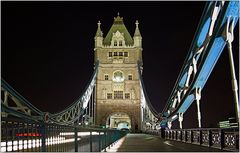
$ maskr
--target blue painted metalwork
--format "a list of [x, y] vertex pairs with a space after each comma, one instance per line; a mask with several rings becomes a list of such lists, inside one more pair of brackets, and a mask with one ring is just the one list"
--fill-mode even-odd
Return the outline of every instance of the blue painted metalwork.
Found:
[[[238, 21], [239, 15], [239, 1], [209, 1], [206, 5], [193, 41], [180, 73], [171, 94], [163, 111], [160, 117], [160, 123], [162, 126], [166, 126], [166, 122], [173, 121], [178, 118], [177, 114], [185, 112], [196, 98], [196, 89], [203, 89], [214, 67], [226, 44], [226, 39], [223, 33], [226, 27], [227, 21], [233, 22], [234, 21]], [[98, 63], [96, 63], [95, 70], [86, 88], [79, 98], [68, 107], [62, 111], [54, 114], [43, 112], [38, 109], [17, 92], [1, 78], [2, 83], [1, 88], [4, 94], [4, 99], [1, 98], [2, 114], [6, 116], [11, 115], [33, 121], [39, 123], [47, 122], [60, 124], [64, 125], [73, 124], [80, 118], [87, 106], [94, 87], [95, 87], [96, 77], [98, 69]], [[143, 114], [147, 113], [144, 119], [143, 123], [153, 123], [159, 115], [152, 105], [145, 89], [141, 72], [142, 63], [138, 63], [138, 67], [141, 91], [141, 108]], [[14, 101], [16, 106], [12, 107], [8, 106], [8, 97]], [[234, 22], [234, 28], [237, 22]]]
[[210, 22], [211, 20], [212, 19], [208, 18], [201, 31], [197, 41], [197, 46], [200, 47], [201, 47], [201, 46], [206, 38], [208, 33], [208, 30], [210, 26]]
[[[198, 88], [203, 89], [214, 67], [226, 44], [225, 38], [223, 34], [229, 17], [231, 21], [235, 21], [233, 26], [235, 27], [239, 17], [239, 1], [227, 1], [223, 2], [219, 1], [215, 2], [211, 1], [206, 4], [201, 20], [194, 39], [190, 49], [179, 76], [176, 82], [172, 92], [162, 113], [161, 119], [160, 123], [165, 125], [167, 121], [172, 121], [179, 118], [175, 116], [179, 113], [184, 113], [190, 106], [195, 99], [194, 91]], [[176, 107], [173, 107], [174, 99], [179, 98]], [[188, 82], [191, 77], [191, 82]]]

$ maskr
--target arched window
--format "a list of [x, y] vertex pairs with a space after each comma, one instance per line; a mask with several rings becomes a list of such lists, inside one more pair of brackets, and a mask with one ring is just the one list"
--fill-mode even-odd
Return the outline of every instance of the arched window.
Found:
[[119, 70], [118, 70], [114, 72], [113, 77], [113, 81], [116, 82], [123, 82], [124, 80], [123, 72]]

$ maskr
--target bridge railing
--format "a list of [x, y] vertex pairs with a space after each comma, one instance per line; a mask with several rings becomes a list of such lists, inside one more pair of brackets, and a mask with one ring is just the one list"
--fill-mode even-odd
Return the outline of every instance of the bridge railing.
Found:
[[114, 130], [98, 128], [84, 127], [78, 126], [60, 125], [52, 123], [43, 123], [31, 121], [24, 121], [20, 119], [2, 118], [1, 121], [1, 152], [48, 152], [75, 152], [79, 151], [86, 152], [99, 152], [105, 149], [118, 140], [122, 137], [126, 135], [125, 131]]
[[229, 151], [239, 151], [239, 128], [224, 128], [226, 129], [218, 128], [208, 128], [206, 129], [200, 128], [196, 129], [177, 129], [165, 130], [165, 138], [171, 140], [179, 141], [187, 143], [195, 144], [210, 147], [216, 148]]

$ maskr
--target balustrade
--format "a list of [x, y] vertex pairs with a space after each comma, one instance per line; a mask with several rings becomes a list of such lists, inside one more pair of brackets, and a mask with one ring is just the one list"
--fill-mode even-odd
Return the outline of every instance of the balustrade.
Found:
[[224, 129], [216, 128], [208, 128], [206, 129], [200, 128], [198, 129], [187, 129], [181, 130], [183, 129], [177, 129], [165, 130], [165, 139], [180, 141], [182, 142], [195, 144], [204, 146], [209, 147], [216, 148], [228, 151], [239, 151], [239, 128], [228, 128]]

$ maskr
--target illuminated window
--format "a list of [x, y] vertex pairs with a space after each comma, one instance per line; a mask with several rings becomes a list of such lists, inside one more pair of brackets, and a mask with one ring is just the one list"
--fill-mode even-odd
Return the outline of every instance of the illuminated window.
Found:
[[123, 99], [123, 91], [114, 91], [114, 99]]
[[128, 80], [133, 80], [132, 75], [128, 75]]
[[124, 52], [124, 57], [128, 57], [128, 52]]
[[118, 56], [118, 52], [114, 52], [114, 56]]
[[123, 56], [123, 52], [119, 52], [119, 56]]
[[105, 74], [105, 80], [109, 80], [109, 78], [108, 74]]
[[130, 99], [130, 93], [125, 93], [125, 99]]
[[112, 52], [109, 52], [109, 57], [112, 57]]
[[117, 41], [114, 41], [114, 46], [117, 46]]
[[107, 93], [107, 99], [112, 99], [112, 93]]
[[119, 46], [122, 46], [122, 41], [119, 41]]

